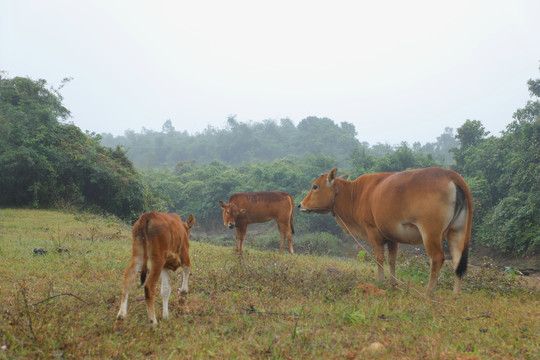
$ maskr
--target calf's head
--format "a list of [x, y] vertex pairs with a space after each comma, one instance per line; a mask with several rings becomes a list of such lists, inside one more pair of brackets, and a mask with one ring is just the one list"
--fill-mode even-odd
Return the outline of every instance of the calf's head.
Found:
[[333, 168], [330, 172], [319, 176], [312, 184], [311, 188], [308, 194], [301, 202], [298, 207], [300, 211], [308, 213], [313, 212], [321, 214], [326, 214], [332, 210], [337, 192], [337, 183], [336, 179], [341, 179], [345, 180], [348, 176], [344, 175], [337, 177], [337, 168]]
[[232, 229], [235, 227], [238, 216], [245, 213], [245, 209], [240, 209], [236, 204], [232, 203], [227, 203], [227, 204], [222, 201], [218, 201], [223, 209], [223, 214], [222, 212], [223, 217], [224, 225]]

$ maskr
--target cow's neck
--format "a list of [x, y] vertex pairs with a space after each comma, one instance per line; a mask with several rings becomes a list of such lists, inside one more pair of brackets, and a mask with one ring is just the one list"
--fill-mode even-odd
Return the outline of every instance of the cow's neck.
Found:
[[332, 200], [331, 211], [333, 216], [340, 215], [338, 216], [342, 217], [348, 213], [344, 210], [348, 203], [352, 203], [354, 200], [354, 187], [352, 186], [352, 182], [345, 180], [337, 179], [336, 185], [334, 191], [334, 195]]
[[357, 237], [362, 239], [366, 238], [365, 224], [361, 223], [355, 213], [354, 205], [362, 195], [362, 190], [357, 183], [358, 179], [355, 181], [340, 180], [336, 185], [335, 195], [333, 200], [331, 212], [338, 223], [346, 233], [356, 238]]

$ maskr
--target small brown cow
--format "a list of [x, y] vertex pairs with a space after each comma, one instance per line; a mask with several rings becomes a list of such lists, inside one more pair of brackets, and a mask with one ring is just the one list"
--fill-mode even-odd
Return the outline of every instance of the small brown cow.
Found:
[[467, 258], [472, 222], [472, 200], [470, 190], [462, 177], [454, 171], [434, 167], [393, 173], [379, 173], [362, 175], [352, 182], [338, 177], [336, 168], [316, 179], [312, 184], [311, 190], [299, 205], [300, 211], [324, 214], [331, 212], [340, 226], [349, 234], [369, 242], [373, 247], [378, 265], [378, 280], [383, 281], [384, 244], [388, 247], [390, 268], [393, 282], [395, 282], [395, 267], [399, 243], [412, 244], [423, 244], [431, 260], [431, 272], [427, 292], [433, 294], [441, 267], [445, 259], [442, 246], [442, 240], [447, 239], [456, 275], [454, 286], [454, 293], [459, 295], [461, 287], [461, 278], [467, 267]]
[[236, 238], [236, 252], [242, 253], [243, 242], [246, 234], [248, 225], [254, 223], [263, 223], [271, 220], [275, 220], [279, 231], [281, 240], [280, 247], [280, 252], [283, 252], [285, 238], [288, 242], [289, 253], [294, 253], [293, 249], [292, 238], [294, 231], [293, 219], [295, 206], [294, 201], [291, 195], [285, 192], [271, 191], [262, 191], [260, 192], [252, 192], [236, 193], [231, 196], [227, 205], [222, 201], [218, 201], [223, 209], [223, 217], [224, 225], [231, 229], [236, 228], [235, 232]]
[[[161, 275], [161, 293], [163, 301], [163, 319], [168, 318], [168, 302], [171, 291], [167, 270], [174, 271], [181, 266], [183, 270], [183, 280], [181, 290], [183, 294], [188, 293], [188, 280], [190, 271], [189, 244], [189, 233], [196, 219], [191, 214], [185, 224], [178, 215], [161, 213], [153, 211], [142, 215], [135, 223], [132, 229], [133, 244], [131, 261], [124, 273], [122, 295], [120, 309], [116, 318], [118, 322], [126, 318], [129, 287], [133, 282], [138, 271], [141, 270], [141, 285], [144, 285], [146, 303], [149, 321], [153, 325], [157, 324], [154, 302], [157, 282]], [[147, 264], [149, 258], [151, 263], [150, 271], [147, 279], [146, 276], [148, 271]]]

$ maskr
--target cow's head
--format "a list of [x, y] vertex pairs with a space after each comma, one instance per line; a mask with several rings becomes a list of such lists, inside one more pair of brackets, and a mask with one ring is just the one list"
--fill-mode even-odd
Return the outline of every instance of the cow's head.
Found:
[[330, 172], [319, 176], [312, 184], [311, 188], [307, 196], [303, 199], [298, 207], [303, 212], [315, 212], [321, 214], [326, 214], [331, 211], [332, 211], [337, 190], [336, 186], [337, 184], [336, 178], [342, 179], [346, 179], [349, 175], [343, 175], [339, 177], [336, 176], [337, 172], [337, 168], [333, 168]]
[[189, 236], [190, 232], [190, 231], [193, 226], [195, 222], [195, 218], [192, 213], [190, 215], [187, 220], [184, 224], [185, 227], [188, 234]]
[[227, 203], [227, 204], [222, 201], [218, 201], [223, 209], [223, 217], [224, 225], [232, 229], [235, 227], [237, 218], [239, 215], [245, 213], [245, 209], [240, 209], [236, 204], [232, 203]]

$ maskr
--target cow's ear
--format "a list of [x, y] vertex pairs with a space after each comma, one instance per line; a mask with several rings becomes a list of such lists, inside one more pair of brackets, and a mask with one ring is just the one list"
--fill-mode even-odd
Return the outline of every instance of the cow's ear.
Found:
[[226, 204], [222, 201], [220, 199], [219, 203], [222, 208], [226, 208]]
[[332, 168], [334, 169], [330, 170], [327, 180], [329, 184], [330, 186], [336, 177], [337, 172], [337, 168]]
[[347, 180], [349, 176], [348, 174], [344, 174], [340, 176], [338, 177], [344, 180]]
[[191, 215], [190, 213], [190, 215], [187, 220], [186, 222], [186, 226], [189, 231], [193, 226], [195, 222], [195, 218], [192, 213]]

